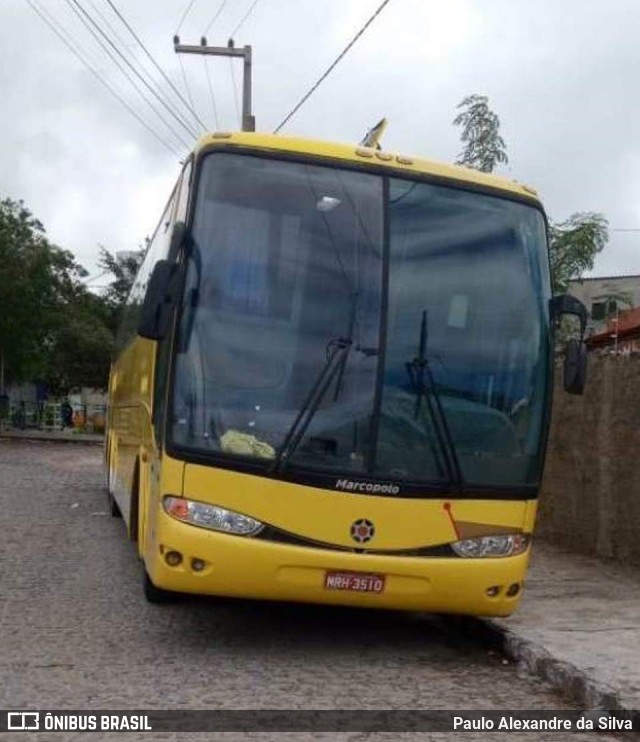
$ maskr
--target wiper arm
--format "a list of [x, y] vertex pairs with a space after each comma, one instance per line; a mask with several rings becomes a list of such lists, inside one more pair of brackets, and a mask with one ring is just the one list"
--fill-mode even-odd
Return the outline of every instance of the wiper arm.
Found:
[[343, 380], [350, 349], [352, 344], [352, 340], [354, 335], [356, 316], [358, 297], [358, 293], [357, 291], [353, 294], [347, 339], [350, 345], [346, 348], [346, 352], [343, 353], [339, 362], [339, 368], [333, 401], [337, 401], [341, 393]]
[[463, 481], [461, 471], [454, 444], [438, 391], [433, 378], [426, 351], [428, 330], [427, 323], [427, 311], [425, 308], [422, 313], [418, 351], [418, 355], [411, 361], [406, 363], [406, 368], [412, 385], [416, 393], [416, 399], [414, 411], [414, 419], [418, 418], [422, 404], [422, 398], [426, 398], [427, 406], [450, 479], [458, 489], [462, 490]]
[[282, 471], [302, 440], [321, 403], [336, 377], [338, 378], [334, 399], [336, 401], [340, 393], [345, 368], [349, 353], [353, 344], [353, 337], [358, 293], [354, 293], [349, 324], [349, 331], [346, 337], [340, 337], [332, 339], [327, 346], [328, 353], [326, 361], [317, 377], [287, 433], [284, 440], [277, 453], [272, 468], [273, 472]]
[[283, 442], [276, 455], [272, 469], [274, 471], [281, 471], [297, 448], [317, 411], [327, 391], [330, 387], [336, 376], [340, 371], [343, 363], [346, 359], [352, 344], [351, 338], [341, 338], [334, 339], [330, 343], [330, 353], [323, 367], [287, 433]]

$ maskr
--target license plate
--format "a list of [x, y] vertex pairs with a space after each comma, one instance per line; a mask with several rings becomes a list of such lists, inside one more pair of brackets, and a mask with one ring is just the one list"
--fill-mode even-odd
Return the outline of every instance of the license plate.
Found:
[[377, 593], [383, 593], [385, 585], [385, 576], [380, 574], [350, 572], [328, 571], [325, 574], [325, 579], [324, 586], [326, 590], [342, 590], [358, 592]]

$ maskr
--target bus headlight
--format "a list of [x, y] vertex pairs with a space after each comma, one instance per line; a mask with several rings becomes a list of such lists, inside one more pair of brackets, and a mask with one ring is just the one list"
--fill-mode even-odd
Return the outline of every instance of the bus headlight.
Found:
[[452, 543], [451, 545], [456, 554], [461, 557], [472, 558], [499, 557], [504, 557], [517, 555], [526, 551], [530, 541], [530, 537], [526, 534], [508, 534], [506, 535], [496, 535], [465, 539]]
[[248, 516], [220, 507], [204, 503], [171, 496], [166, 496], [163, 501], [165, 511], [171, 516], [181, 521], [200, 527], [237, 535], [250, 536], [259, 532], [264, 527], [261, 522]]

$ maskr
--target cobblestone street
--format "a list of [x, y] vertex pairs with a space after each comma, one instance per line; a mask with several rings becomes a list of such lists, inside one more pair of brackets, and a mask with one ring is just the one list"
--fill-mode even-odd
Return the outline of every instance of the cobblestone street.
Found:
[[[572, 708], [539, 683], [520, 675], [514, 665], [441, 619], [425, 616], [224, 600], [188, 598], [170, 606], [147, 605], [142, 594], [140, 567], [121, 520], [110, 518], [102, 476], [102, 449], [96, 446], [0, 440], [0, 614], [3, 622], [0, 643], [0, 704], [1, 708], [155, 709], [334, 709], [410, 708], [441, 709], [501, 709]], [[607, 739], [597, 734], [536, 734], [535, 739]], [[374, 739], [379, 735], [344, 735], [344, 739]], [[153, 735], [159, 739], [186, 739], [185, 735]], [[478, 739], [489, 740], [493, 735], [478, 733]], [[227, 740], [247, 737], [228, 734]], [[496, 734], [498, 740], [513, 736]]]

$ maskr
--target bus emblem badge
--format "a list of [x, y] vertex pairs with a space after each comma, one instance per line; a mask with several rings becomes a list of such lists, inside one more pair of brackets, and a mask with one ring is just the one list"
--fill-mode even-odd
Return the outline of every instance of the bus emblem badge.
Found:
[[375, 526], [371, 521], [364, 519], [359, 519], [352, 524], [350, 531], [352, 538], [359, 543], [365, 543], [371, 540], [375, 533]]

